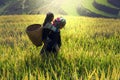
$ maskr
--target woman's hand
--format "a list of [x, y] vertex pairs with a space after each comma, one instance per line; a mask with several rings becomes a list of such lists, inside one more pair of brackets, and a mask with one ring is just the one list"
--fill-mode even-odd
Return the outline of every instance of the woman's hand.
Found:
[[60, 49], [58, 45], [55, 46], [56, 52], [59, 52]]

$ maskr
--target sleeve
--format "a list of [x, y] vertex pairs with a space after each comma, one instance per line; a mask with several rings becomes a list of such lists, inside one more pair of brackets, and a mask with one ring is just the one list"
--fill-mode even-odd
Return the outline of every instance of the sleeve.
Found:
[[61, 41], [61, 36], [59, 31], [57, 43], [59, 47], [60, 48], [62, 44]]

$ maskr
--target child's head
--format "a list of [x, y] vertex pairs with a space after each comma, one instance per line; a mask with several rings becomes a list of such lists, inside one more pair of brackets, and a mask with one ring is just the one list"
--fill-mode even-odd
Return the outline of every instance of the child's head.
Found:
[[43, 26], [47, 25], [46, 24], [46, 23], [50, 22], [49, 23], [53, 21], [54, 17], [54, 14], [50, 12], [49, 11], [46, 15], [46, 17], [44, 21]]
[[54, 14], [50, 12], [48, 12], [46, 16], [46, 18], [50, 23], [54, 18]]
[[64, 18], [60, 17], [56, 18], [53, 22], [53, 25], [58, 28], [61, 29], [66, 25], [66, 20]]

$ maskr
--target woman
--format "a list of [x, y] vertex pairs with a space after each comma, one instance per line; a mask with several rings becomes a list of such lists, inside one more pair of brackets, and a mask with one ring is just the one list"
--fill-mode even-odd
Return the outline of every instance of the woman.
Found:
[[46, 53], [47, 56], [49, 53], [56, 53], [54, 54], [58, 53], [59, 50], [61, 46], [61, 39], [60, 30], [65, 26], [66, 22], [66, 20], [64, 18], [60, 17], [61, 18], [57, 18], [53, 21], [53, 25], [51, 27], [47, 27], [45, 24], [46, 28], [43, 29], [43, 39], [44, 45], [41, 51], [41, 55], [42, 54]]

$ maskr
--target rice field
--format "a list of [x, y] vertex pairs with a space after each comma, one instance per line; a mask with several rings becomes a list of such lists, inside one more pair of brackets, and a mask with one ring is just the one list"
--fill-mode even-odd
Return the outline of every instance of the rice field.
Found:
[[104, 5], [111, 8], [120, 9], [116, 7], [109, 3], [108, 0], [96, 0], [97, 3]]
[[112, 19], [96, 18], [72, 16], [62, 16], [68, 21], [65, 27], [62, 31], [61, 29], [62, 46], [60, 51], [58, 55], [56, 56], [52, 55], [46, 56], [40, 56], [40, 51], [41, 47], [36, 47], [32, 44], [27, 35], [25, 31], [25, 30], [28, 25], [37, 23], [42, 24], [44, 20], [45, 16], [46, 15], [10, 15], [8, 16], [0, 16], [0, 80], [120, 80], [120, 19]]
[[[108, 17], [116, 17], [116, 15], [113, 15], [100, 10], [96, 9], [93, 5], [94, 0], [88, 0], [90, 1], [86, 0], [81, 0], [81, 5], [85, 8], [91, 11], [92, 12], [96, 13], [97, 14], [102, 15]], [[97, 3], [104, 5], [109, 7], [113, 7], [113, 6], [108, 3], [107, 0], [96, 0]], [[105, 4], [103, 4], [103, 3], [104, 3]], [[116, 7], [114, 7], [114, 8], [115, 8]]]

